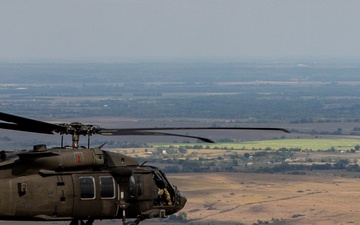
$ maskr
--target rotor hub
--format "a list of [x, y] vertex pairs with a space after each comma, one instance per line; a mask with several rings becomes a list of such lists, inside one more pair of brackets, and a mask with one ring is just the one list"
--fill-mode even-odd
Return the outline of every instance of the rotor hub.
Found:
[[57, 124], [62, 127], [64, 128], [62, 129], [57, 130], [53, 131], [62, 135], [81, 135], [85, 136], [88, 135], [90, 136], [97, 133], [97, 132], [100, 128], [100, 127], [96, 125], [92, 125], [84, 124], [77, 122], [71, 122], [73, 123], [69, 123]]

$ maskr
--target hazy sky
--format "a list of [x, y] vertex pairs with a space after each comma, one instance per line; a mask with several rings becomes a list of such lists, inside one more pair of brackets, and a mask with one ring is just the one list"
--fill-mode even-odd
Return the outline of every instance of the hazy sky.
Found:
[[212, 0], [75, 0], [24, 0], [0, 0], [0, 60], [50, 60], [85, 60], [89, 59], [112, 60], [140, 60], [213, 59], [282, 58], [329, 58], [360, 57], [360, 0]]

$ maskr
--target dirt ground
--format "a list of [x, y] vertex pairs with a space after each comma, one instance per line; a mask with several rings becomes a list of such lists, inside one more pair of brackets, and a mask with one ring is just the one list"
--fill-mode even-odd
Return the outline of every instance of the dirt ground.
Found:
[[356, 178], [346, 178], [335, 176], [331, 174], [299, 175], [285, 175], [226, 173], [214, 173], [212, 174], [197, 174], [175, 175], [171, 177], [174, 183], [178, 185], [188, 198], [188, 202], [183, 211], [187, 213], [188, 219], [193, 221], [193, 224], [197, 224], [197, 221], [219, 224], [250, 224], [264, 222], [279, 224], [346, 224], [350, 223], [357, 224], [360, 218], [358, 214], [360, 203], [356, 198], [360, 193], [359, 187], [360, 183], [360, 179]]

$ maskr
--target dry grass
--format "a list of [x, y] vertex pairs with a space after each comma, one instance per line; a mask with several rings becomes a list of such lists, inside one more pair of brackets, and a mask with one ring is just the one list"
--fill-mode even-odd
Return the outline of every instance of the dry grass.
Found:
[[360, 202], [356, 199], [360, 192], [359, 187], [360, 183], [360, 179], [350, 178], [345, 178], [330, 176], [308, 176], [251, 174], [231, 173], [211, 173], [207, 174], [186, 174], [172, 175], [171, 180], [184, 192], [189, 201], [183, 211], [187, 213], [188, 219], [193, 221], [193, 224], [201, 223], [230, 224], [250, 224], [257, 223], [258, 220], [271, 222], [276, 221], [283, 221], [274, 224], [352, 224], [357, 224], [360, 218], [358, 214], [360, 210]]

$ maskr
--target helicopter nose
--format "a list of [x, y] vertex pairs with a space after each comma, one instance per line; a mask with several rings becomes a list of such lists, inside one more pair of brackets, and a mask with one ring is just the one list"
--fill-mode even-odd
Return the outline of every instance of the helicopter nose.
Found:
[[178, 194], [179, 199], [179, 203], [177, 209], [178, 207], [178, 211], [180, 211], [185, 205], [187, 201], [187, 199], [183, 193], [179, 191]]

